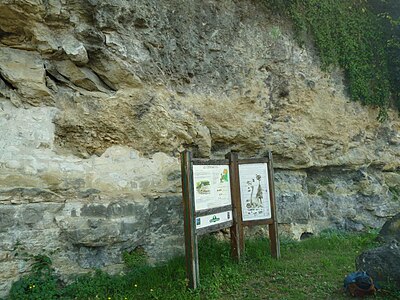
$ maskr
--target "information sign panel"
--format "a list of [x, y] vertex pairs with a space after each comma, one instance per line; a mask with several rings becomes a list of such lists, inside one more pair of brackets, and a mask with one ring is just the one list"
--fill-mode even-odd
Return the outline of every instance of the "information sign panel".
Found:
[[231, 152], [226, 155], [224, 160], [194, 160], [190, 151], [186, 150], [181, 153], [182, 187], [185, 243], [185, 253], [188, 287], [195, 290], [199, 284], [199, 269], [197, 236], [229, 227], [230, 231], [231, 249], [232, 257], [239, 262], [244, 249], [244, 226], [269, 225], [271, 255], [276, 258], [280, 258], [280, 253], [274, 189], [272, 153], [268, 151], [268, 158], [238, 160], [238, 152]]
[[242, 217], [243, 221], [251, 221], [256, 220], [269, 219], [272, 217], [271, 212], [271, 207], [268, 174], [268, 163], [254, 163], [252, 164], [239, 164], [239, 171], [240, 191], [241, 199]]
[[193, 165], [193, 175], [194, 191], [195, 209], [196, 211], [226, 206], [231, 204], [231, 194], [229, 180], [229, 165]]

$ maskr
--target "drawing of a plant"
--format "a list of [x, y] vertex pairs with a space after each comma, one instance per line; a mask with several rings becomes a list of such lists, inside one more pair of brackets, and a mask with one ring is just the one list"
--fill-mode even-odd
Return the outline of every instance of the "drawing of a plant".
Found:
[[250, 192], [250, 196], [249, 203], [248, 207], [252, 207], [253, 205], [253, 198], [254, 186], [252, 182], [253, 181], [247, 181], [247, 191]]
[[258, 203], [257, 203], [260, 207], [262, 206], [263, 198], [263, 193], [261, 185], [261, 175], [258, 175], [257, 173], [256, 178], [258, 181], [258, 187], [256, 195], [256, 199]]

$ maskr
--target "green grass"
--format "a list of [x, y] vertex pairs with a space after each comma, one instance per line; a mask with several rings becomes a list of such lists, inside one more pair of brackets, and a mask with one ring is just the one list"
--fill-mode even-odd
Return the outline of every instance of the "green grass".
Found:
[[[376, 235], [371, 233], [361, 234], [345, 234], [334, 232], [325, 232], [319, 237], [315, 237], [299, 242], [285, 239], [281, 241], [281, 260], [271, 259], [268, 239], [254, 239], [246, 241], [246, 249], [243, 261], [239, 264], [234, 263], [229, 256], [230, 250], [229, 243], [218, 241], [210, 237], [202, 238], [199, 244], [200, 286], [196, 291], [191, 291], [186, 288], [184, 257], [175, 258], [163, 266], [152, 267], [142, 263], [126, 264], [133, 268], [124, 275], [112, 276], [99, 271], [91, 275], [80, 276], [72, 283], [65, 287], [59, 287], [55, 298], [70, 299], [230, 299], [352, 299], [343, 293], [342, 288], [344, 276], [355, 270], [354, 262], [357, 255], [365, 249], [376, 246], [374, 239]], [[382, 289], [377, 295], [376, 299], [400, 299], [400, 292], [388, 289]], [[10, 299], [41, 299], [34, 296], [35, 291], [25, 286], [26, 298], [19, 293], [17, 298], [13, 298], [12, 293]], [[136, 263], [138, 256], [136, 252], [133, 259]], [[125, 260], [129, 262], [129, 257], [125, 253]], [[53, 290], [47, 295], [55, 295]], [[52, 299], [47, 296], [43, 299]], [[28, 281], [32, 286], [32, 281]]]

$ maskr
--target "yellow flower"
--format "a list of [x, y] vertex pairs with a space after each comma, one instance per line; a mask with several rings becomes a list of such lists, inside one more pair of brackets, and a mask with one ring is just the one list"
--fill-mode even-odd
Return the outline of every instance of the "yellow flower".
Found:
[[135, 289], [138, 285], [136, 284], [134, 284]]
[[151, 289], [150, 288], [150, 292], [153, 292], [155, 290]]

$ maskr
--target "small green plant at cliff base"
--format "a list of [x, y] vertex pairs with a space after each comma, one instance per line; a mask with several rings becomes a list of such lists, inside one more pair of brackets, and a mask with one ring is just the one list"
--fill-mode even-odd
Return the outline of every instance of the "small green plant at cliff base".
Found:
[[139, 246], [132, 251], [123, 253], [123, 260], [127, 268], [131, 268], [129, 269], [146, 266], [148, 263], [148, 259], [147, 255], [145, 251], [142, 247]]
[[58, 279], [52, 267], [52, 261], [47, 255], [35, 255], [33, 256], [29, 256], [31, 261], [31, 273], [21, 278], [16, 282], [13, 285], [10, 291], [9, 298], [11, 300], [25, 300], [57, 299], [59, 296], [59, 290]]

